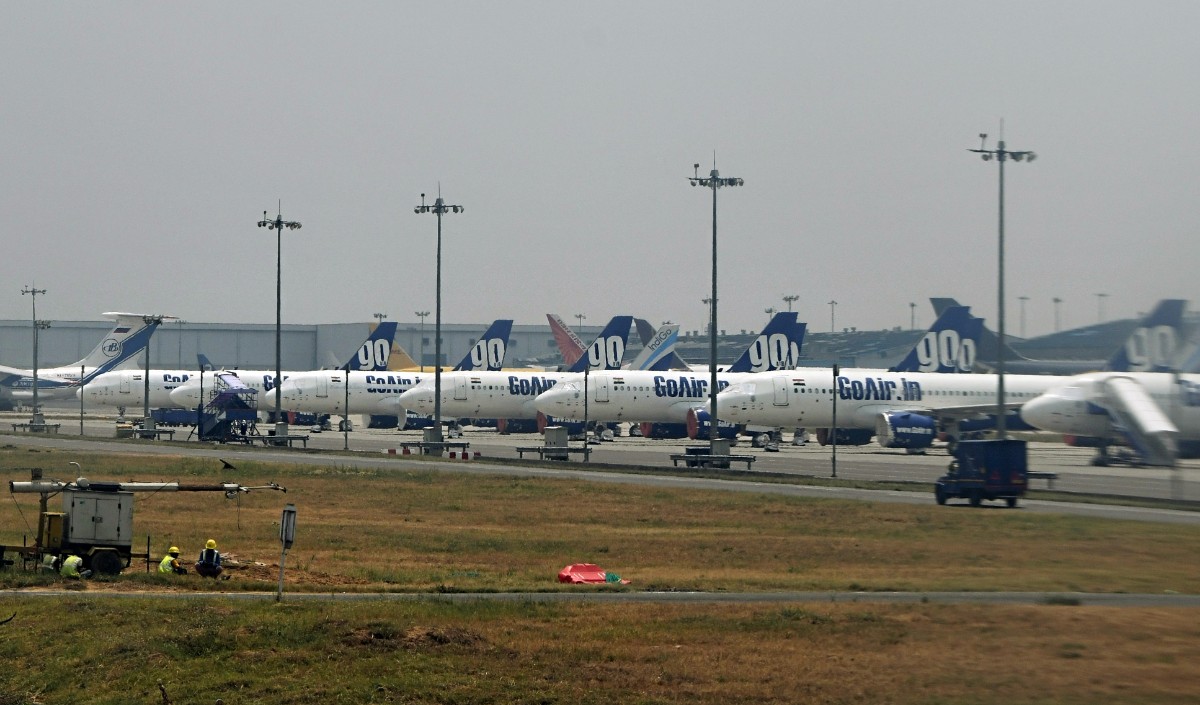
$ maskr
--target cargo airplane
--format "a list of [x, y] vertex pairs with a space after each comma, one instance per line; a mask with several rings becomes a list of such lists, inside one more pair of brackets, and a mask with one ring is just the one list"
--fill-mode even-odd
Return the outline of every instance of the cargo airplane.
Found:
[[[99, 377], [137, 356], [146, 346], [161, 320], [170, 318], [128, 313], [109, 312], [101, 315], [117, 320], [115, 326], [86, 357], [74, 364], [48, 368], [38, 368], [37, 381], [39, 399], [69, 398], [76, 395], [81, 383], [86, 386], [93, 383]], [[31, 399], [33, 395], [33, 370], [0, 365], [0, 398], [17, 399]]]

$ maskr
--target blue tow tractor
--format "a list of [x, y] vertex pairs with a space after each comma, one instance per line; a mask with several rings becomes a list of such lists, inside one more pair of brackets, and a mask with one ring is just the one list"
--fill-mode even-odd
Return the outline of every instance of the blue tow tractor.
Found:
[[1027, 486], [1027, 463], [1026, 442], [1019, 440], [968, 440], [959, 442], [954, 452], [955, 460], [950, 463], [947, 474], [938, 479], [935, 486], [935, 498], [939, 505], [945, 504], [949, 498], [966, 498], [972, 506], [979, 506], [983, 500], [1005, 500], [1010, 508], [1016, 506], [1018, 498], [1025, 494]]

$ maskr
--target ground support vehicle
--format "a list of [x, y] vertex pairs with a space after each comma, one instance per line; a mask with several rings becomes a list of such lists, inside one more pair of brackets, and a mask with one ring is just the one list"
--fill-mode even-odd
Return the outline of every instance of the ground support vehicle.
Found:
[[972, 506], [979, 506], [983, 500], [1004, 499], [1010, 508], [1016, 506], [1019, 497], [1024, 496], [1028, 483], [1026, 441], [1006, 439], [1002, 440], [960, 440], [954, 452], [955, 458], [950, 464], [947, 474], [938, 479], [935, 485], [935, 500], [940, 505], [953, 498], [966, 498]]

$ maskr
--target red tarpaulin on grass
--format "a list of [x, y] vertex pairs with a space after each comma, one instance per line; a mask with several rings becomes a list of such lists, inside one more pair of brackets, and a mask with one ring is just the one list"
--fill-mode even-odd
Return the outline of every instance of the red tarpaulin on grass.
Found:
[[558, 582], [576, 584], [595, 583], [610, 583], [629, 584], [628, 580], [621, 579], [619, 575], [605, 571], [595, 564], [586, 563], [584, 564], [572, 564], [567, 566], [558, 573]]

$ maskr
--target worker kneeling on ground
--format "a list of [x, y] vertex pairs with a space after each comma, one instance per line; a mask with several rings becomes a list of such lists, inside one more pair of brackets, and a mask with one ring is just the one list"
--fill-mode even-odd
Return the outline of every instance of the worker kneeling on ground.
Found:
[[74, 555], [69, 555], [61, 562], [60, 575], [63, 577], [76, 579], [87, 578], [92, 575], [92, 570], [81, 570], [83, 564], [83, 560], [80, 556]]
[[183, 566], [179, 560], [180, 549], [175, 546], [170, 546], [168, 553], [161, 561], [159, 567], [159, 572], [166, 574], [174, 574], [178, 575], [187, 574], [187, 568]]
[[195, 565], [195, 569], [198, 574], [204, 577], [210, 577], [215, 578], [219, 577], [223, 569], [221, 565], [221, 557], [214, 539], [207, 540], [205, 549], [201, 551], [199, 558]]

